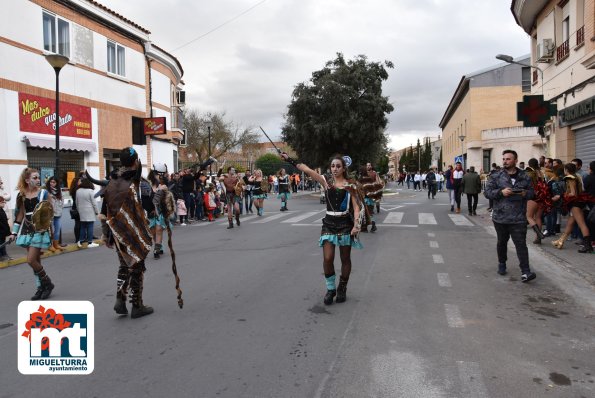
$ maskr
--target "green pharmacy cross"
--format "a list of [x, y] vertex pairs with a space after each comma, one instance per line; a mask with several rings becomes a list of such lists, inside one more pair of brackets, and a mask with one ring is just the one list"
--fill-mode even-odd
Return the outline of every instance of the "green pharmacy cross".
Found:
[[543, 95], [527, 95], [523, 97], [523, 102], [517, 102], [517, 121], [523, 121], [523, 127], [543, 127], [548, 119], [552, 116], [555, 116], [557, 111], [557, 106], [543, 99]]

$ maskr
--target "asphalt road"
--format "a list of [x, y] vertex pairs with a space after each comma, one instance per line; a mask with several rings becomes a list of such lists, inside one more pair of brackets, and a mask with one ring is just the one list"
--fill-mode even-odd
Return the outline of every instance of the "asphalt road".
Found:
[[[35, 292], [31, 270], [26, 264], [0, 270], [0, 397], [418, 397], [595, 397], [595, 318], [584, 297], [576, 297], [561, 287], [565, 282], [542, 266], [544, 259], [535, 256], [530, 259], [539, 278], [529, 284], [522, 284], [514, 252], [509, 253], [509, 276], [496, 275], [495, 238], [480, 217], [452, 216], [444, 193], [429, 201], [423, 192], [401, 191], [383, 201], [378, 233], [361, 235], [364, 249], [352, 251], [353, 269], [346, 303], [323, 306], [324, 289], [321, 252], [317, 244], [323, 208], [316, 197], [302, 197], [289, 201], [290, 213], [280, 213], [278, 200], [266, 200], [265, 217], [244, 216], [241, 227], [227, 230], [225, 220], [174, 228], [175, 247], [185, 306], [177, 308], [170, 258], [147, 260], [144, 301], [155, 308], [155, 314], [139, 319], [116, 316], [113, 310], [117, 264], [116, 254], [102, 246], [43, 260], [55, 284], [53, 300], [89, 300], [95, 305], [95, 371], [89, 376], [22, 376], [17, 369], [17, 305]], [[478, 213], [485, 213], [484, 199]]]

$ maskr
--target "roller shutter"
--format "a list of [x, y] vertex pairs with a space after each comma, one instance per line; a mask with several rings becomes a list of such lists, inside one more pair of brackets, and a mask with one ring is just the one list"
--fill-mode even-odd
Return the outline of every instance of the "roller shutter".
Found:
[[595, 160], [595, 125], [592, 125], [585, 128], [579, 129], [575, 131], [576, 158], [582, 159], [584, 165], [588, 165], [589, 162]]

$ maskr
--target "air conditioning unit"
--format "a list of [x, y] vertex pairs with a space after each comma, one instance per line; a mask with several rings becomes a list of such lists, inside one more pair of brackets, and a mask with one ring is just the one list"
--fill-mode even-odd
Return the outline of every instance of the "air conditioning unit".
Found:
[[182, 139], [179, 144], [180, 147], [184, 147], [188, 145], [187, 138], [187, 129], [182, 129], [183, 135]]
[[549, 63], [553, 59], [555, 47], [554, 43], [552, 39], [544, 39], [537, 44], [536, 53], [537, 58], [537, 62]]
[[176, 92], [177, 96], [177, 104], [180, 105], [185, 105], [186, 101], [185, 100], [185, 91], [178, 91]]

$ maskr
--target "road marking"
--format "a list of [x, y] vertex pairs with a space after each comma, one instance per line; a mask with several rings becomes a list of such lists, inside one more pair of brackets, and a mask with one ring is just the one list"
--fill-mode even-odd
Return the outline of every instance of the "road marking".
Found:
[[437, 275], [439, 286], [444, 287], [452, 287], [452, 285], [448, 273], [438, 273]]
[[468, 219], [465, 216], [456, 214], [448, 214], [449, 218], [452, 220], [455, 225], [460, 226], [474, 226], [474, 224]]
[[282, 221], [282, 223], [296, 223], [300, 221], [313, 216], [318, 213], [320, 212], [318, 211], [314, 211], [312, 212], [307, 212], [294, 217], [290, 218], [286, 220]]
[[435, 233], [428, 233], [428, 235], [427, 233], [428, 237], [433, 238], [435, 237]]
[[454, 328], [464, 328], [464, 323], [460, 311], [459, 307], [456, 305], [448, 304], [444, 304], [445, 311], [447, 320], [449, 327]]
[[488, 398], [489, 395], [485, 386], [479, 364], [475, 362], [469, 362], [457, 361], [459, 376], [462, 386], [462, 397], [469, 398]]
[[439, 248], [438, 242], [436, 241], [429, 241], [429, 244], [431, 248]]
[[318, 223], [317, 224], [309, 223], [311, 224], [301, 223], [295, 223], [290, 225], [295, 226], [308, 226], [312, 227], [312, 226], [316, 227], [320, 227], [322, 225]]
[[394, 224], [400, 224], [403, 218], [404, 214], [403, 212], [390, 212], [386, 217], [383, 222], [383, 223]]
[[287, 215], [288, 214], [283, 213], [279, 213], [281, 214], [278, 214], [266, 217], [260, 220], [252, 222], [252, 224], [263, 223], [267, 223], [274, 220], [281, 218]]
[[428, 225], [436, 225], [437, 223], [433, 213], [418, 213], [418, 219], [419, 224]]
[[433, 262], [436, 264], [444, 264], [444, 260], [442, 255], [438, 254], [434, 254], [432, 255], [433, 259]]
[[399, 206], [391, 207], [393, 208], [388, 208], [388, 209], [381, 206], [381, 209], [386, 211], [387, 212], [398, 209], [403, 207], [405, 206], [400, 205]]
[[387, 227], [395, 227], [412, 228], [416, 228], [419, 226], [417, 225], [396, 224], [383, 224], [381, 223], [376, 225], [381, 225]]

